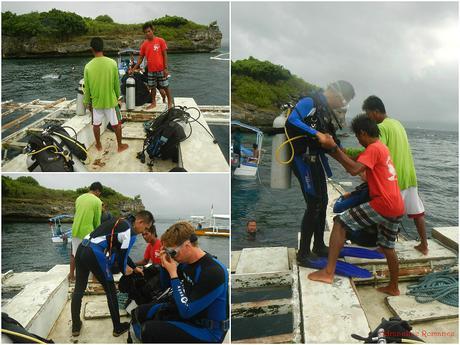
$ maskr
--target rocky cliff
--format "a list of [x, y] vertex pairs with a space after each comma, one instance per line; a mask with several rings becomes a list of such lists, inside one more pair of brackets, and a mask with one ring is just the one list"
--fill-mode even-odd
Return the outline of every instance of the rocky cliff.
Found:
[[[74, 205], [74, 200], [70, 200], [64, 201], [43, 203], [42, 200], [17, 198], [4, 198], [2, 201], [2, 221], [7, 222], [45, 222], [50, 218], [60, 214], [74, 214], [75, 210]], [[109, 205], [110, 212], [117, 214], [113, 211], [117, 210], [127, 212], [134, 212], [145, 209], [145, 208], [141, 200], [132, 200], [130, 201], [121, 201], [117, 204]]]
[[[93, 36], [79, 36], [64, 42], [62, 41], [58, 42], [45, 38], [33, 37], [26, 39], [19, 39], [16, 37], [2, 36], [2, 58], [55, 57], [78, 56], [90, 56], [89, 42]], [[172, 40], [167, 42], [169, 53], [187, 53], [208, 52], [220, 48], [222, 35], [217, 25], [210, 25], [208, 28], [191, 30], [185, 33], [183, 38], [179, 40]], [[104, 40], [104, 50], [107, 55], [115, 55], [119, 50], [127, 48], [139, 48], [145, 37], [141, 34], [134, 36], [129, 36], [109, 37], [101, 36]]]

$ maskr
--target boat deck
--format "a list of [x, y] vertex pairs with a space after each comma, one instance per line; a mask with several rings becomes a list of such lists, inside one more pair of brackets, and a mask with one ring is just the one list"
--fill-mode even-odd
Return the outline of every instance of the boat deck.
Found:
[[[295, 257], [295, 249], [283, 247], [246, 248], [241, 251], [232, 252], [232, 294], [236, 296], [232, 304], [233, 335], [237, 342], [246, 343], [285, 343], [294, 342], [317, 343], [352, 343], [358, 341], [349, 336], [353, 333], [365, 336], [379, 325], [382, 317], [388, 318], [397, 315], [411, 323], [414, 333], [427, 342], [432, 343], [458, 343], [458, 307], [445, 306], [437, 301], [419, 305], [413, 298], [405, 294], [407, 285], [428, 273], [448, 268], [458, 271], [458, 238], [451, 234], [458, 233], [458, 227], [452, 228], [437, 228], [433, 233], [433, 239], [429, 240], [429, 254], [424, 256], [413, 248], [415, 241], [399, 241], [396, 248], [400, 262], [400, 285], [401, 295], [397, 297], [390, 297], [377, 291], [374, 287], [389, 280], [385, 260], [372, 260], [345, 257], [345, 261], [358, 265], [371, 271], [374, 277], [368, 279], [353, 279], [336, 276], [332, 285], [318, 283], [308, 280], [307, 276], [313, 269], [297, 267]], [[332, 201], [336, 199], [342, 191], [340, 186], [334, 185], [329, 188], [330, 204], [327, 211], [327, 228], [332, 229]], [[266, 292], [267, 288], [275, 290], [284, 287], [293, 290], [289, 296], [281, 299]], [[293, 328], [288, 330], [279, 328], [275, 318], [286, 314]], [[240, 304], [238, 291], [245, 296], [252, 296], [252, 302]], [[233, 327], [240, 324], [238, 318], [249, 317], [243, 327]], [[248, 332], [244, 329], [257, 329], [259, 331]], [[331, 232], [326, 231], [326, 243]], [[278, 333], [274, 333], [273, 328], [278, 328]]]
[[[198, 106], [192, 98], [175, 97], [174, 101], [176, 106], [200, 109], [196, 110], [190, 109], [190, 115], [195, 118], [200, 115], [199, 121], [190, 121], [192, 135], [179, 145], [179, 162], [175, 163], [170, 160], [155, 160], [153, 164], [147, 165], [136, 158], [138, 152], [142, 150], [145, 133], [143, 127], [143, 122], [153, 119], [166, 110], [166, 105], [158, 100], [156, 108], [146, 110], [146, 106], [140, 106], [131, 111], [127, 111], [123, 103], [121, 111], [126, 121], [123, 125], [123, 141], [129, 145], [128, 149], [121, 153], [117, 153], [117, 147], [114, 133], [106, 129], [107, 122], [101, 125], [101, 142], [104, 150], [98, 151], [94, 146], [94, 136], [92, 131], [91, 116], [88, 111], [84, 116], [75, 116], [75, 100], [69, 101], [62, 99], [53, 102], [36, 100], [30, 103], [18, 104], [6, 101], [2, 103], [2, 137], [3, 157], [8, 157], [7, 151], [21, 151], [27, 144], [27, 138], [30, 133], [40, 133], [45, 126], [51, 123], [56, 123], [73, 128], [77, 133], [77, 139], [88, 147], [88, 159], [80, 170], [92, 172], [113, 171], [133, 172], [168, 171], [174, 167], [179, 166], [191, 172], [225, 172], [229, 171], [229, 166], [219, 146], [206, 131], [210, 131], [208, 124], [219, 125], [229, 125], [230, 108], [226, 106]], [[8, 160], [3, 159], [2, 166], [3, 171], [27, 171], [25, 154], [21, 153]], [[190, 127], [186, 125], [186, 134], [190, 133]], [[8, 118], [13, 115], [17, 117], [12, 120]]]

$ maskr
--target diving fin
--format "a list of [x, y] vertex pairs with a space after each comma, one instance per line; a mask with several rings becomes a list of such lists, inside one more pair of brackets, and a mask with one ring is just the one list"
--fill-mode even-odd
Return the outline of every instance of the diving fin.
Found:
[[384, 254], [376, 250], [367, 249], [367, 248], [356, 247], [344, 246], [340, 252], [339, 257], [343, 258], [344, 257], [348, 256], [349, 257], [366, 258], [371, 259], [381, 259], [385, 258]]
[[[335, 273], [339, 275], [347, 277], [364, 278], [368, 278], [372, 277], [372, 273], [369, 271], [352, 264], [344, 262], [345, 261], [338, 260], [336, 264]], [[327, 258], [319, 258], [311, 259], [309, 258], [305, 264], [305, 266], [316, 269], [322, 269], [326, 267], [327, 263]]]

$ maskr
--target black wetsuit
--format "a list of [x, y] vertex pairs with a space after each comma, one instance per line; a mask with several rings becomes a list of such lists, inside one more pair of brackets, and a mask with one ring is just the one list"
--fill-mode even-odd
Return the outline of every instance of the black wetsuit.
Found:
[[306, 137], [295, 140], [292, 142], [294, 149], [294, 156], [291, 166], [295, 175], [299, 181], [304, 199], [307, 206], [301, 224], [301, 236], [298, 257], [305, 258], [310, 255], [311, 240], [314, 235], [314, 241], [313, 250], [328, 255], [325, 250], [324, 237], [326, 214], [328, 199], [326, 176], [331, 177], [332, 173], [324, 150], [315, 139], [317, 131], [328, 132], [335, 137], [335, 131], [328, 122], [327, 126], [327, 130], [318, 127], [326, 127], [323, 121], [318, 120], [310, 121], [309, 117], [314, 116], [319, 119], [323, 120], [326, 116], [325, 111], [332, 111], [327, 108], [327, 102], [323, 94], [318, 93], [309, 97], [302, 98], [296, 105], [292, 111], [286, 122], [286, 129], [290, 138], [293, 138], [302, 135]]
[[178, 278], [170, 279], [167, 271], [161, 268], [162, 284], [166, 287], [170, 286], [172, 290], [172, 299], [168, 303], [148, 304], [139, 306], [133, 314], [133, 328], [135, 337], [145, 343], [215, 343], [222, 342], [228, 329], [229, 306], [228, 295], [228, 275], [227, 268], [208, 253], [193, 264], [179, 264], [178, 269]]
[[[80, 314], [82, 298], [88, 282], [89, 272], [92, 272], [103, 287], [107, 297], [107, 301], [113, 324], [114, 330], [120, 330], [120, 319], [116, 294], [116, 289], [113, 278], [112, 271], [116, 264], [120, 270], [124, 275], [127, 265], [135, 269], [135, 265], [129, 257], [129, 252], [135, 242], [136, 236], [132, 229], [131, 223], [124, 219], [112, 219], [102, 224], [84, 238], [77, 250], [75, 258], [76, 276], [75, 288], [72, 298], [71, 306], [72, 320], [74, 324], [80, 322]], [[106, 255], [109, 251], [111, 247], [111, 256]], [[113, 228], [114, 230], [113, 240], [111, 235]], [[117, 221], [119, 221], [115, 228], [114, 227]]]

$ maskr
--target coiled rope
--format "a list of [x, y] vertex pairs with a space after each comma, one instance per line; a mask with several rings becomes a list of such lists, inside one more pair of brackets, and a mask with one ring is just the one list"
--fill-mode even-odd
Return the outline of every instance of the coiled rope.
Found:
[[408, 285], [407, 295], [411, 295], [414, 296], [416, 301], [420, 303], [428, 303], [436, 300], [440, 302], [451, 306], [458, 307], [458, 273], [453, 273], [447, 270], [441, 272], [431, 273], [422, 278], [418, 283]]

